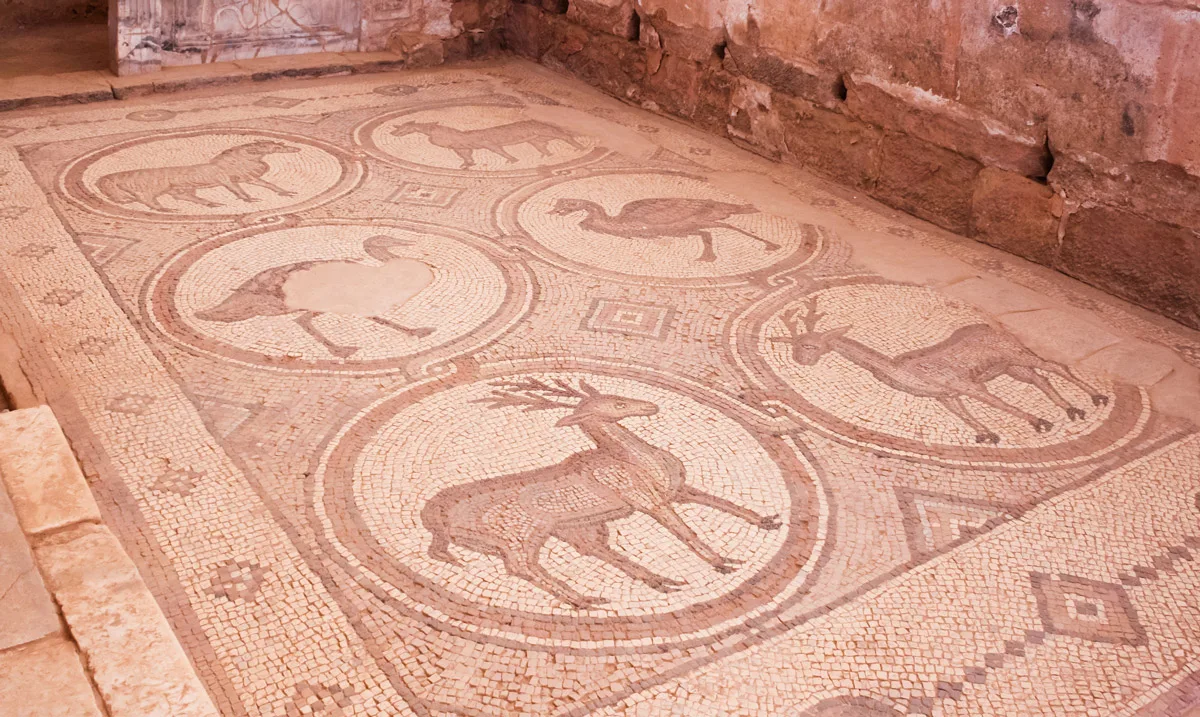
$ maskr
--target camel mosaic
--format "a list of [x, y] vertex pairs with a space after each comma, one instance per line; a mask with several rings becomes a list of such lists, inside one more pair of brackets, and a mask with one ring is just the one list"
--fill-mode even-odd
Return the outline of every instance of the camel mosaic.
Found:
[[[348, 313], [401, 333], [419, 338], [430, 335], [435, 329], [428, 327], [408, 327], [372, 312], [379, 305], [354, 312], [353, 307], [340, 312], [331, 312], [309, 305], [292, 290], [298, 276], [315, 268], [349, 264], [364, 266], [359, 262], [329, 261], [299, 262], [264, 270], [238, 286], [229, 297], [216, 306], [198, 312], [194, 315], [201, 320], [224, 323], [242, 322], [256, 317], [269, 317], [296, 314], [294, 320], [300, 327], [336, 357], [347, 358], [355, 354], [361, 347], [338, 344], [331, 340], [315, 325], [314, 320], [325, 313]], [[372, 268], [379, 284], [377, 292], [393, 310], [402, 306], [430, 285], [434, 278], [432, 267], [418, 260], [396, 255], [392, 249], [413, 245], [410, 241], [378, 234], [363, 241], [364, 252], [378, 263]]]
[[299, 148], [277, 141], [259, 140], [224, 150], [208, 161], [190, 165], [167, 167], [154, 167], [122, 171], [100, 177], [96, 187], [102, 195], [114, 203], [123, 204], [139, 203], [155, 211], [171, 213], [178, 211], [162, 204], [161, 200], [165, 197], [210, 208], [225, 206], [221, 203], [199, 196], [198, 190], [224, 188], [242, 202], [254, 203], [260, 200], [248, 193], [243, 184], [264, 188], [280, 196], [295, 196], [296, 193], [278, 186], [263, 177], [272, 169], [264, 157], [273, 154], [288, 154], [301, 152]]
[[675, 512], [675, 503], [694, 503], [728, 513], [764, 530], [776, 530], [782, 526], [778, 515], [765, 516], [687, 484], [684, 464], [673, 454], [646, 441], [619, 423], [626, 418], [657, 415], [659, 407], [653, 402], [602, 393], [581, 379], [577, 388], [560, 379], [550, 383], [535, 379], [497, 382], [491, 396], [480, 400], [492, 408], [517, 408], [525, 411], [571, 409], [571, 413], [557, 422], [558, 427], [577, 426], [597, 447], [579, 452], [556, 464], [529, 471], [469, 482], [442, 490], [426, 504], [420, 517], [432, 536], [429, 556], [455, 565], [460, 561], [449, 549], [454, 544], [503, 559], [507, 574], [524, 579], [580, 610], [605, 603], [603, 598], [582, 594], [543, 568], [539, 555], [547, 539], [555, 536], [585, 555], [595, 557], [663, 594], [679, 590], [685, 583], [651, 571], [609, 546], [608, 523], [641, 512], [651, 517], [719, 573], [733, 573], [742, 562], [718, 554]]
[[472, 130], [462, 130], [436, 123], [409, 122], [393, 128], [391, 132], [395, 137], [404, 137], [415, 133], [424, 135], [430, 144], [453, 152], [459, 156], [463, 163], [461, 168], [466, 169], [476, 166], [476, 152], [489, 151], [501, 157], [511, 164], [520, 161], [506, 149], [510, 147], [525, 144], [532, 146], [543, 157], [551, 156], [550, 144], [555, 141], [563, 142], [578, 150], [587, 150], [586, 146], [568, 131], [554, 125], [536, 120], [522, 120], [498, 126]]
[[601, 205], [589, 200], [563, 197], [556, 202], [551, 213], [558, 216], [567, 216], [580, 212], [585, 215], [579, 224], [580, 229], [628, 239], [700, 238], [703, 245], [702, 253], [695, 261], [712, 263], [718, 259], [714, 249], [713, 229], [723, 229], [732, 231], [761, 243], [766, 251], [776, 251], [781, 247], [724, 221], [731, 216], [758, 213], [757, 207], [747, 204], [734, 204], [705, 199], [679, 198], [654, 198], [637, 200], [626, 203], [615, 216], [609, 214]]
[[991, 428], [968, 410], [962, 399], [968, 398], [1026, 421], [1038, 433], [1050, 432], [1054, 423], [995, 396], [987, 387], [987, 382], [1004, 374], [1035, 387], [1064, 412], [1070, 421], [1085, 418], [1085, 410], [1072, 405], [1043, 374], [1058, 376], [1085, 391], [1095, 407], [1106, 405], [1110, 398], [1077, 377], [1069, 368], [1039, 357], [1011, 336], [987, 324], [974, 324], [962, 327], [937, 344], [891, 357], [845, 336], [852, 324], [818, 332], [817, 326], [824, 314], [817, 312], [817, 297], [812, 297], [803, 306], [784, 315], [783, 320], [789, 336], [770, 338], [773, 343], [790, 345], [792, 358], [798, 365], [813, 366], [827, 353], [836, 352], [870, 372], [877, 380], [896, 390], [915, 396], [934, 398], [976, 433], [975, 442], [997, 444], [1001, 439]]

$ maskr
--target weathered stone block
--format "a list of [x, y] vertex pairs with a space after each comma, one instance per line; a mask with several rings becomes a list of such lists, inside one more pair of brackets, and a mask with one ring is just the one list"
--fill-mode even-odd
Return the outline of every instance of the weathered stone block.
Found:
[[726, 47], [725, 66], [729, 72], [741, 75], [779, 91], [808, 100], [822, 106], [831, 107], [838, 105], [843, 99], [845, 88], [840, 75], [835, 71], [791, 60], [786, 60], [759, 48], [731, 43]]
[[0, 431], [6, 438], [0, 442], [0, 474], [7, 487], [23, 530], [29, 534], [37, 534], [84, 521], [98, 521], [100, 517], [97, 505], [54, 415], [47, 406], [0, 413]]
[[724, 43], [724, 29], [715, 18], [708, 18], [680, 0], [640, 0], [638, 6], [642, 33], [652, 28], [657, 35], [657, 41], [662, 50], [668, 54], [698, 62], [710, 60], [716, 56], [718, 47]]
[[1068, 217], [1064, 241], [1054, 266], [1061, 271], [1130, 301], [1173, 318], [1191, 327], [1200, 329], [1200, 237], [1193, 231], [1107, 207], [1086, 207]]
[[387, 46], [390, 51], [404, 58], [405, 66], [409, 68], [418, 68], [436, 66], [442, 64], [444, 60], [444, 50], [442, 38], [437, 36], [419, 33], [403, 32], [391, 35], [388, 40]]
[[21, 717], [59, 717], [100, 717], [104, 714], [97, 703], [90, 683], [75, 650], [65, 638], [55, 637], [9, 650], [0, 652], [0, 695], [3, 699], [4, 713]]
[[782, 130], [786, 157], [814, 171], [855, 187], [867, 187], [873, 183], [879, 159], [879, 150], [882, 133], [879, 129], [839, 113], [821, 108], [807, 101], [779, 94], [773, 94], [774, 109], [779, 113], [779, 123]]
[[773, 94], [770, 87], [739, 76], [735, 82], [731, 92], [729, 116], [726, 130], [730, 137], [758, 153], [776, 159], [782, 157], [787, 150], [779, 112], [773, 111]]
[[726, 121], [732, 87], [732, 78], [719, 69], [714, 70], [702, 64], [671, 55], [664, 55], [656, 72], [648, 75], [643, 87], [645, 99], [652, 100], [662, 111], [693, 120], [697, 125], [723, 133]]
[[859, 75], [850, 75], [847, 79], [846, 113], [889, 130], [908, 134], [975, 159], [983, 164], [1032, 177], [1044, 177], [1049, 169], [1051, 157], [1045, 146], [1045, 133], [1016, 130], [965, 106], [917, 87], [902, 85]]
[[86, 658], [96, 685], [113, 715], [136, 715], [167, 714], [181, 716], [214, 717], [218, 714], [158, 606], [115, 537], [103, 526], [82, 523], [55, 534], [35, 546], [35, 557], [59, 603], [72, 634]]
[[1200, 229], [1200, 177], [1189, 174], [1180, 166], [1161, 161], [1118, 165], [1096, 155], [1065, 155], [1058, 156], [1049, 177], [1050, 184], [1074, 201], [1094, 201], [1179, 226]]
[[1051, 264], [1058, 246], [1058, 230], [1063, 210], [1062, 200], [1052, 189], [1018, 174], [992, 168], [984, 168], [978, 176], [972, 200], [971, 228], [974, 236], [981, 241], [1043, 265]]
[[645, 51], [634, 43], [608, 34], [590, 34], [583, 28], [564, 22], [564, 28], [558, 31], [559, 43], [546, 55], [588, 83], [618, 97], [633, 99], [641, 93], [640, 87], [647, 75]]
[[959, 233], [966, 233], [969, 228], [971, 203], [975, 180], [982, 167], [978, 162], [953, 152], [902, 134], [886, 132], [881, 143], [878, 180], [875, 186], [870, 189], [871, 194], [885, 203]]
[[11, 502], [4, 488], [0, 484], [0, 651], [56, 633], [60, 628], [57, 612], [34, 563], [24, 534], [18, 522]]
[[639, 23], [632, 0], [573, 0], [569, 5], [567, 12], [568, 19], [583, 26], [596, 31], [611, 34], [624, 39], [637, 40]]

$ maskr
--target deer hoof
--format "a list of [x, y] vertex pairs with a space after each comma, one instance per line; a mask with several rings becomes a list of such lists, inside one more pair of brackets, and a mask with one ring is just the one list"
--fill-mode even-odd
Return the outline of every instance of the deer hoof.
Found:
[[698, 258], [697, 261], [707, 263], [715, 262], [717, 258], [715, 255], [711, 255], [705, 254]]
[[778, 514], [762, 517], [757, 524], [759, 528], [766, 530], [775, 530], [780, 528], [782, 524]]
[[782, 247], [779, 245], [771, 243], [766, 243], [763, 249], [767, 252], [773, 252], [778, 250]]
[[648, 581], [648, 585], [654, 589], [662, 593], [670, 593], [678, 591], [687, 585], [686, 581], [680, 581], [664, 577], [653, 581]]
[[580, 610], [593, 608], [608, 602], [605, 598], [586, 596], [582, 595], [568, 600], [569, 604]]
[[742, 563], [743, 561], [733, 559], [723, 558], [720, 562], [713, 565], [714, 569], [719, 573], [728, 574], [735, 572]]
[[1066, 409], [1066, 413], [1069, 419], [1073, 420], [1082, 419], [1086, 417], [1086, 412], [1081, 409], [1073, 407], [1069, 407]]
[[277, 193], [281, 196], [288, 197], [296, 196], [298, 193], [288, 190], [282, 190]]
[[331, 354], [339, 358], [348, 358], [353, 355], [359, 350], [355, 347], [339, 347], [337, 348], [330, 348], [329, 350]]
[[1000, 440], [999, 436], [994, 433], [981, 433], [976, 435], [976, 442], [981, 443], [998, 444]]
[[1109, 401], [1109, 396], [1101, 394], [1096, 394], [1091, 397], [1092, 401], [1095, 406], [1101, 406], [1108, 405]]
[[1054, 424], [1044, 419], [1039, 418], [1031, 423], [1037, 433], [1045, 433], [1050, 431], [1053, 427]]
[[434, 328], [424, 327], [413, 329], [410, 332], [412, 335], [418, 338], [422, 338], [431, 335], [435, 330]]

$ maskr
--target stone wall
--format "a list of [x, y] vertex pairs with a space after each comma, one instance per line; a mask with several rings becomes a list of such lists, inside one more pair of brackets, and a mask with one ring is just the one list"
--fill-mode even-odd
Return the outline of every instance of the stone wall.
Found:
[[104, 18], [108, 0], [0, 0], [0, 29], [9, 30], [18, 30], [23, 27], [62, 22], [89, 21], [99, 22]]
[[110, 33], [114, 38], [114, 70], [121, 75], [157, 70], [165, 65], [185, 65], [300, 53], [394, 50], [405, 53], [428, 52], [431, 45], [470, 35], [480, 27], [491, 27], [508, 6], [505, 0], [498, 5], [484, 2], [455, 3], [451, 0], [112, 0], [115, 12], [110, 13]]
[[684, 119], [772, 158], [794, 162], [924, 219], [1056, 269], [1199, 329], [1200, 317], [1200, 0], [650, 0], [543, 0], [512, 4], [501, 37], [509, 50], [571, 73], [618, 97]]

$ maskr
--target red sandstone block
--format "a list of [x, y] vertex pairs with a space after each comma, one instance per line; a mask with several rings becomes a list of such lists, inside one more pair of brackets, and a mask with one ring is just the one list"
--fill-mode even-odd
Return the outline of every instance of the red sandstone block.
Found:
[[802, 165], [842, 183], [858, 187], [866, 187], [873, 183], [879, 159], [879, 149], [882, 132], [877, 128], [841, 114], [818, 107], [809, 102], [777, 93], [773, 95], [773, 110], [778, 112], [785, 145], [785, 156]]
[[983, 168], [977, 179], [972, 200], [972, 233], [981, 241], [1043, 265], [1051, 265], [1058, 247], [1058, 230], [1063, 210], [1061, 197], [1048, 187], [1018, 174], [992, 168]]
[[980, 164], [959, 154], [902, 134], [886, 132], [881, 143], [878, 182], [868, 190], [874, 196], [885, 203], [959, 233], [966, 233], [969, 228], [972, 196], [976, 177], [982, 168]]
[[1033, 132], [1014, 129], [965, 106], [916, 87], [901, 85], [859, 75], [852, 75], [848, 78], [846, 107], [849, 114], [892, 131], [905, 133], [972, 158], [983, 164], [1032, 177], [1044, 177], [1050, 166], [1050, 154], [1046, 148], [1044, 131]]
[[725, 65], [729, 72], [741, 75], [779, 91], [828, 107], [836, 106], [842, 101], [844, 89], [840, 75], [832, 70], [781, 58], [759, 48], [730, 43], [726, 48]]
[[633, 40], [637, 38], [638, 25], [632, 0], [574, 0], [568, 5], [567, 18], [571, 21], [593, 30], [614, 35], [621, 38]]
[[1107, 207], [1082, 208], [1069, 217], [1062, 247], [1054, 266], [1061, 271], [1137, 304], [1175, 319], [1190, 327], [1200, 329], [1200, 238], [1192, 231]]
[[1200, 230], [1200, 177], [1189, 174], [1182, 167], [1162, 161], [1117, 165], [1097, 155], [1064, 155], [1058, 156], [1048, 179], [1050, 184], [1071, 199], [1078, 201], [1093, 201], [1175, 225]]

